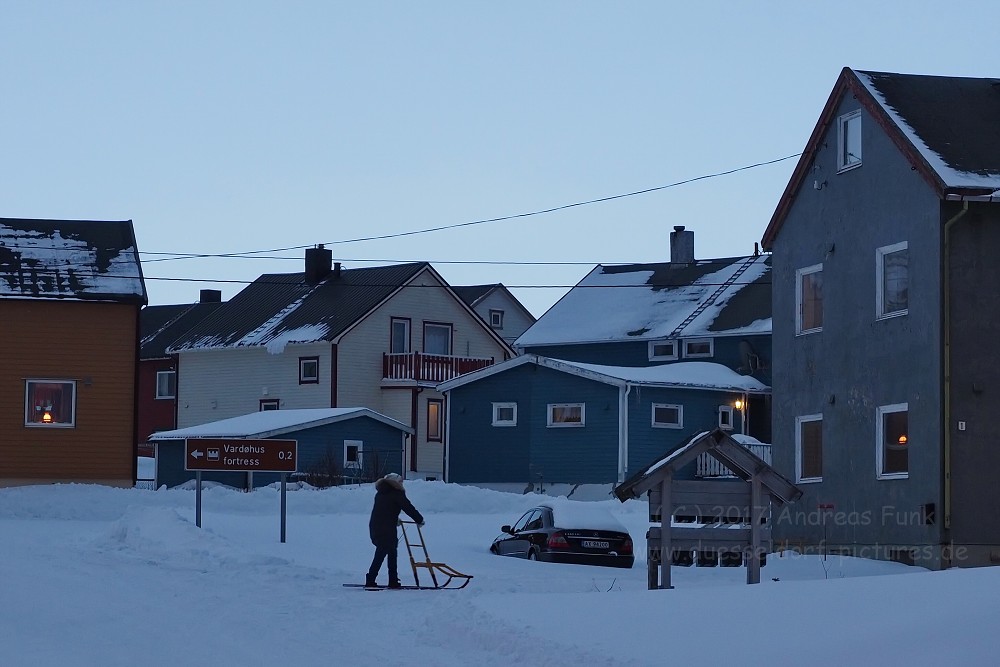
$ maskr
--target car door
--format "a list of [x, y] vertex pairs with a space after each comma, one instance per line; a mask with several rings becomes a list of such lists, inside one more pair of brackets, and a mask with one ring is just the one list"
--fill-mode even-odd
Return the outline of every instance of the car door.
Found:
[[[519, 548], [518, 543], [519, 539], [518, 534], [523, 531], [524, 527], [532, 517], [534, 510], [529, 510], [515, 523], [510, 532], [502, 540], [497, 543], [497, 552], [501, 555], [525, 555], [517, 553]], [[523, 547], [524, 552], [526, 553], [526, 547]]]
[[532, 531], [541, 524], [541, 513], [539, 509], [533, 509], [526, 514], [525, 521], [520, 523], [513, 529], [509, 547], [510, 551], [509, 555], [520, 557], [527, 557], [529, 549], [532, 543], [531, 539], [534, 534]]

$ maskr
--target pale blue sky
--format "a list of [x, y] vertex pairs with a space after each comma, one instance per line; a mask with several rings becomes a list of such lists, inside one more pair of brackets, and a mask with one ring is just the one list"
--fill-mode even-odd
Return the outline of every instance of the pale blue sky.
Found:
[[[655, 192], [543, 215], [381, 241], [335, 244], [339, 240], [400, 232], [516, 214], [648, 188], [799, 153], [842, 67], [959, 76], [1000, 76], [995, 4], [959, 0], [950, 2], [373, 2], [6, 2], [0, 5], [0, 217], [133, 219], [141, 252], [223, 253], [327, 243], [345, 267], [370, 265], [359, 260], [429, 260], [452, 284], [573, 285], [596, 263], [667, 261], [673, 224], [693, 228], [698, 258], [751, 254], [794, 167], [794, 160]], [[158, 280], [154, 278], [251, 280], [261, 273], [300, 271], [302, 250], [281, 259], [197, 259], [143, 264], [151, 304], [192, 302], [203, 287], [220, 288], [228, 299], [243, 285]], [[533, 314], [541, 315], [565, 289], [513, 289]], [[458, 260], [513, 262], [584, 262], [576, 267], [446, 264]]]

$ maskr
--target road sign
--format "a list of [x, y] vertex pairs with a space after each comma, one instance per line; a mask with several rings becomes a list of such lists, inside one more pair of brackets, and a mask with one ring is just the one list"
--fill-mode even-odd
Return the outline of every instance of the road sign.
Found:
[[192, 471], [282, 472], [297, 472], [297, 440], [262, 439], [258, 440], [201, 438], [185, 440], [185, 470]]

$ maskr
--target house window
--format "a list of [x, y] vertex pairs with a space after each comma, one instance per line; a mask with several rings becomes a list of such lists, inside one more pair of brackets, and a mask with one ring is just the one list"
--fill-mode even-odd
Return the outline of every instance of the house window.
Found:
[[319, 381], [319, 357], [299, 357], [299, 384], [317, 384]]
[[728, 405], [721, 405], [718, 410], [718, 426], [722, 429], [727, 430], [731, 430], [734, 428], [733, 413], [733, 407]]
[[844, 115], [839, 118], [838, 163], [838, 171], [844, 171], [859, 166], [862, 161], [861, 127], [861, 112], [859, 110]]
[[816, 414], [796, 417], [796, 451], [796, 482], [815, 482], [822, 481], [822, 414]]
[[427, 406], [427, 441], [441, 442], [443, 438], [443, 399], [428, 399]]
[[344, 440], [344, 468], [361, 468], [363, 465], [362, 454], [363, 456], [363, 441], [357, 440]]
[[75, 392], [76, 382], [71, 380], [26, 380], [25, 387], [25, 426], [56, 427], [75, 427]]
[[493, 410], [492, 426], [516, 426], [517, 422], [517, 403], [513, 402], [504, 402], [498, 403], [496, 402], [492, 404]]
[[881, 479], [896, 479], [908, 477], [908, 451], [909, 447], [908, 426], [908, 407], [906, 403], [878, 407], [877, 415], [878, 432], [877, 451], [877, 476]]
[[796, 273], [796, 295], [797, 311], [796, 330], [797, 334], [803, 334], [821, 331], [823, 324], [822, 297], [822, 263], [807, 268], [799, 269]]
[[877, 317], [883, 318], [906, 315], [908, 307], [908, 242], [904, 242], [880, 248], [876, 252], [877, 276], [878, 281], [877, 290]]
[[584, 426], [585, 422], [585, 408], [583, 403], [564, 403], [560, 404], [548, 404], [547, 409], [547, 427], [571, 427]]
[[648, 344], [648, 357], [650, 361], [667, 360], [677, 360], [677, 352], [676, 341], [650, 341]]
[[499, 310], [491, 309], [489, 312], [489, 316], [490, 326], [495, 329], [503, 329], [504, 310]]
[[261, 399], [259, 402], [259, 411], [279, 410], [280, 405], [279, 399]]
[[170, 370], [166, 371], [157, 371], [156, 376], [156, 382], [155, 399], [173, 399], [176, 395], [176, 371]]
[[687, 358], [708, 357], [712, 357], [714, 352], [713, 339], [693, 339], [684, 341], [684, 356]]
[[683, 428], [683, 407], [680, 405], [672, 404], [652, 403], [652, 426], [655, 428]]
[[391, 322], [390, 345], [390, 353], [399, 354], [410, 353], [410, 320], [405, 318], [392, 318]]
[[450, 324], [429, 323], [424, 323], [424, 352], [428, 354], [445, 355], [451, 355], [452, 327]]

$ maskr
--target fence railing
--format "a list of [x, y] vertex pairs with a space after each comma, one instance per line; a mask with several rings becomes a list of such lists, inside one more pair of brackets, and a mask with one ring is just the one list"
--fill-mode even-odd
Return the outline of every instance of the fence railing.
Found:
[[[733, 473], [720, 462], [707, 453], [703, 453], [697, 458], [696, 465], [696, 477], [720, 477], [733, 476]], [[743, 444], [743, 446], [751, 451], [769, 465], [772, 463], [771, 454], [771, 444]]]
[[493, 365], [494, 358], [463, 357], [447, 355], [437, 355], [418, 352], [409, 353], [383, 353], [383, 379], [394, 380], [407, 380], [439, 383], [460, 375]]

